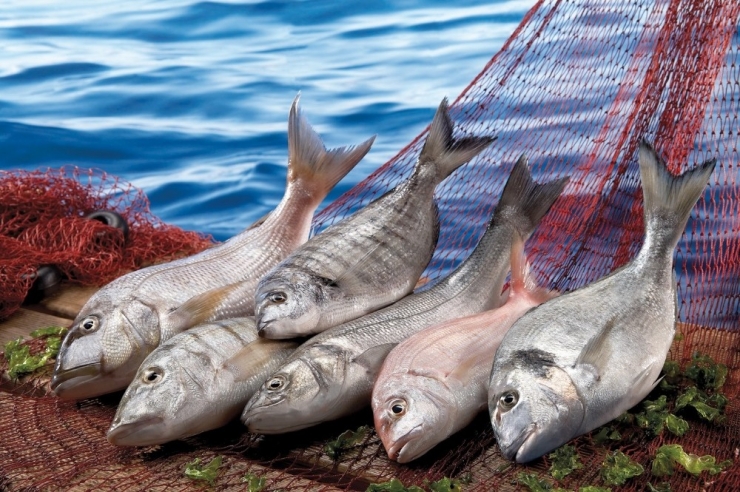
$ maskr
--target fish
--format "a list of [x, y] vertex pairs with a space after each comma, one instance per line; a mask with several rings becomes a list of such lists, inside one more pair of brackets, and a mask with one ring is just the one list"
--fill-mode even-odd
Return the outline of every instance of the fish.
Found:
[[673, 254], [693, 207], [705, 189], [717, 161], [710, 160], [678, 176], [673, 176], [651, 145], [643, 140], [639, 145], [639, 165], [644, 201], [645, 239], [637, 255], [625, 265], [589, 285], [564, 294], [531, 310], [516, 322], [505, 336], [495, 355], [489, 382], [489, 411], [491, 422], [501, 453], [508, 459], [523, 463], [536, 459], [573, 438], [605, 424], [640, 402], [659, 383], [659, 376], [675, 334], [677, 301]]
[[412, 294], [385, 308], [316, 335], [298, 348], [249, 401], [240, 417], [251, 432], [266, 434], [282, 433], [304, 428], [347, 415], [370, 404], [373, 383], [387, 354], [402, 340], [431, 325], [498, 307], [501, 301], [501, 292], [510, 267], [510, 253], [513, 236], [528, 238], [564, 188], [567, 178], [555, 180], [544, 184], [535, 184], [527, 166], [526, 158], [522, 157], [515, 165], [487, 227], [475, 249], [450, 275], [426, 290]]
[[143, 446], [160, 444], [194, 435], [223, 426], [239, 415], [249, 398], [298, 346], [295, 341], [276, 341], [259, 338], [253, 316], [217, 321], [196, 326], [167, 340], [146, 357], [123, 396], [107, 435], [108, 442], [121, 446]]
[[62, 343], [50, 386], [58, 397], [68, 399], [88, 398], [124, 389], [131, 381], [144, 358], [162, 342], [187, 328], [209, 321], [254, 314], [254, 292], [260, 278], [271, 268], [308, 239], [314, 211], [327, 194], [368, 152], [375, 136], [356, 146], [326, 150], [319, 136], [298, 109], [298, 96], [290, 108], [288, 128], [288, 167], [286, 192], [276, 208], [256, 224], [225, 242], [193, 256], [141, 269], [119, 277], [96, 292], [83, 306]]
[[491, 144], [493, 137], [452, 138], [453, 124], [448, 112], [448, 104], [445, 98], [436, 112], [424, 145], [410, 178], [357, 212], [313, 237], [276, 266], [260, 280], [255, 296], [256, 317], [260, 334], [268, 338], [290, 338], [315, 334], [391, 304], [411, 292], [432, 257], [439, 234], [438, 210], [434, 198], [435, 187], [450, 174]]
[[391, 460], [406, 463], [419, 458], [439, 443], [468, 425], [481, 412], [487, 409], [490, 370], [496, 350], [507, 331], [525, 312], [556, 296], [557, 292], [539, 288], [530, 273], [523, 251], [523, 241], [515, 237], [511, 258], [512, 281], [510, 286], [502, 296], [506, 299], [501, 307], [425, 328], [403, 341], [390, 352], [383, 364], [373, 389], [371, 402], [376, 430]]

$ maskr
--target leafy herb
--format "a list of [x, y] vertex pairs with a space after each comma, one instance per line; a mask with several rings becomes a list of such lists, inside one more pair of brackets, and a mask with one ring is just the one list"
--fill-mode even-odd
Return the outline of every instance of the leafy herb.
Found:
[[17, 379], [25, 374], [31, 373], [44, 366], [51, 360], [57, 356], [61, 343], [61, 337], [67, 330], [66, 328], [56, 327], [49, 327], [36, 330], [31, 333], [32, 338], [45, 338], [46, 345], [42, 351], [35, 354], [31, 354], [30, 346], [24, 342], [22, 338], [7, 342], [4, 349], [4, 356], [8, 363], [8, 374], [10, 378]]
[[441, 492], [460, 491], [464, 490], [463, 485], [464, 481], [459, 479], [452, 479], [445, 477], [437, 481], [431, 482], [428, 485], [429, 490], [432, 492]]
[[724, 468], [733, 463], [729, 460], [717, 464], [714, 457], [710, 455], [700, 456], [693, 454], [687, 454], [680, 445], [674, 444], [661, 446], [658, 450], [652, 464], [652, 474], [659, 477], [672, 475], [675, 470], [675, 464], [679, 464], [691, 474], [697, 475], [706, 470], [712, 475], [718, 474]]
[[559, 481], [574, 471], [583, 468], [578, 455], [575, 450], [575, 447], [571, 445], [564, 445], [549, 454], [549, 457], [552, 461], [549, 471], [554, 478]]
[[[677, 397], [675, 409], [678, 410], [689, 406], [694, 408], [699, 416], [704, 419], [710, 421], [718, 421], [727, 402], [727, 398], [720, 394], [716, 393], [710, 397], [704, 392], [700, 390], [695, 386], [691, 386], [685, 390], [686, 391]], [[716, 406], [710, 406], [709, 403], [713, 403]]]
[[614, 427], [610, 426], [602, 426], [596, 434], [591, 439], [597, 444], [603, 444], [609, 441], [619, 441], [622, 436]]
[[608, 487], [590, 486], [579, 487], [578, 492], [611, 492], [612, 489]]
[[616, 451], [607, 455], [602, 465], [601, 474], [606, 485], [622, 485], [630, 478], [641, 475], [644, 471], [642, 465], [633, 461], [621, 451]]
[[201, 465], [201, 459], [197, 458], [191, 462], [187, 464], [184, 473], [185, 476], [191, 479], [205, 481], [212, 485], [213, 485], [218, 474], [218, 469], [221, 465], [222, 461], [222, 456], [218, 456], [214, 458], [205, 466]]
[[412, 485], [406, 488], [401, 481], [396, 478], [393, 478], [388, 482], [372, 484], [366, 489], [366, 492], [425, 492], [420, 487]]
[[537, 474], [528, 474], [523, 472], [518, 474], [517, 479], [518, 483], [528, 488], [530, 492], [541, 492], [548, 491], [552, 490], [552, 484], [545, 480], [540, 480]]
[[369, 426], [364, 425], [355, 430], [357, 431], [348, 430], [339, 435], [337, 439], [329, 442], [324, 446], [323, 450], [332, 460], [337, 460], [343, 452], [358, 444], [362, 440], [364, 439], [370, 430]]
[[701, 389], [707, 389], [720, 390], [725, 383], [728, 372], [727, 367], [723, 364], [717, 364], [709, 355], [701, 355], [696, 352], [692, 356], [692, 361], [685, 371], [686, 376], [696, 382]]
[[646, 489], [650, 492], [671, 492], [671, 488], [669, 483], [667, 482], [662, 482], [658, 485], [657, 486], [653, 486], [649, 481], [647, 484], [648, 489]]
[[264, 477], [260, 477], [256, 475], [251, 473], [247, 473], [242, 479], [241, 481], [247, 483], [247, 488], [248, 492], [261, 492], [264, 488], [266, 484], [266, 480]]
[[665, 419], [665, 424], [667, 429], [673, 434], [677, 436], [681, 436], [687, 432], [689, 428], [689, 424], [684, 420], [672, 414], [668, 414]]
[[52, 336], [60, 337], [66, 334], [67, 328], [60, 327], [54, 326], [49, 326], [51, 327], [37, 329], [31, 332], [30, 335], [33, 338]]

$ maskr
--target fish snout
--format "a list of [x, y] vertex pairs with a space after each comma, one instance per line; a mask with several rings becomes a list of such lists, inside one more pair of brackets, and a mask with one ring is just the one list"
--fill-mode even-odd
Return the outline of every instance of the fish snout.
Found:
[[421, 436], [423, 432], [422, 425], [419, 424], [397, 439], [386, 449], [390, 460], [400, 463], [406, 463], [416, 458], [418, 455], [411, 450], [411, 444]]
[[95, 385], [101, 374], [102, 364], [98, 362], [86, 364], [67, 369], [62, 369], [58, 359], [50, 384], [50, 388], [59, 398], [73, 399], [77, 399], [89, 397], [90, 387]]
[[169, 440], [163, 433], [159, 427], [163, 422], [163, 418], [158, 416], [136, 417], [127, 419], [117, 414], [112, 423], [106, 435], [108, 441], [112, 444], [119, 446], [142, 446], [160, 444]]

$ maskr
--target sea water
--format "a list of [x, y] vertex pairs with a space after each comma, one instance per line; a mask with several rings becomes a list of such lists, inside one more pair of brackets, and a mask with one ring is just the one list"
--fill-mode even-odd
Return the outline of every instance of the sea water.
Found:
[[99, 168], [146, 190], [153, 212], [165, 221], [226, 240], [274, 207], [283, 195], [286, 171], [288, 110], [294, 97], [300, 92], [303, 112], [331, 147], [352, 144], [378, 134], [371, 152], [331, 193], [323, 205], [338, 197], [396, 154], [428, 125], [442, 97], [455, 98], [484, 67], [534, 4], [534, 0], [402, 1], [264, 1], [112, 0], [86, 1], [2, 0], [0, 14], [0, 169], [36, 169], [70, 164], [85, 168]]

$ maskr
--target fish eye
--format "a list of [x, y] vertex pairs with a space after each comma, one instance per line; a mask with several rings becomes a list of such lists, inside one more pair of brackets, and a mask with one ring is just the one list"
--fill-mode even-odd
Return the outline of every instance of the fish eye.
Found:
[[515, 390], [510, 390], [504, 393], [503, 393], [499, 400], [499, 404], [504, 411], [509, 410], [514, 407], [517, 403], [519, 399], [519, 393]]
[[159, 382], [163, 377], [163, 370], [157, 367], [151, 367], [145, 371], [142, 378], [145, 383], [149, 384], [153, 384]]
[[266, 384], [268, 391], [279, 391], [284, 387], [286, 380], [284, 376], [276, 376], [269, 380]]
[[95, 316], [87, 316], [79, 325], [83, 333], [91, 333], [97, 330], [99, 326], [99, 319]]
[[287, 297], [286, 293], [280, 291], [276, 291], [268, 294], [267, 299], [268, 297], [269, 301], [275, 304], [280, 304], [284, 303], [287, 299]]
[[391, 402], [390, 409], [391, 412], [394, 417], [400, 417], [404, 415], [406, 411], [407, 404], [405, 400], [401, 399], [398, 399]]

